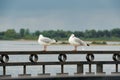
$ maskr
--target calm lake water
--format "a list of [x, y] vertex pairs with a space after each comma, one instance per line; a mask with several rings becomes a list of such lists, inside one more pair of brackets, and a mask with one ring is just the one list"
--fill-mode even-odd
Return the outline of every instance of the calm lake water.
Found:
[[[33, 51], [38, 51], [43, 50], [43, 46], [40, 45], [36, 42], [38, 41], [0, 41], [0, 51], [31, 51], [35, 50]], [[99, 45], [95, 46], [83, 47], [78, 47], [78, 50], [109, 50], [113, 51], [114, 50], [118, 50], [116, 51], [120, 50], [120, 46], [116, 45], [111, 46], [107, 45], [102, 45], [98, 46]], [[11, 67], [7, 67], [7, 74], [12, 74], [13, 77], [23, 73], [22, 66], [9, 66]], [[29, 55], [18, 55], [16, 56], [12, 55], [11, 54], [9, 62], [10, 61], [11, 62], [22, 62], [24, 61], [29, 62]], [[50, 45], [52, 46], [48, 46], [47, 50], [61, 50], [59, 51], [66, 50], [73, 50], [74, 48], [73, 46], [69, 45]], [[40, 66], [27, 66], [27, 73], [29, 74], [33, 74], [31, 75], [36, 76], [37, 74], [42, 72], [42, 67]], [[39, 61], [58, 61], [58, 55], [39, 55]], [[87, 56], [83, 54], [80, 55], [66, 55], [68, 56], [67, 61], [86, 61], [85, 57]], [[56, 75], [56, 73], [60, 73], [60, 66], [46, 66], [46, 72], [53, 74], [51, 75]], [[97, 55], [96, 53], [95, 58], [95, 60], [105, 61], [112, 60], [112, 55], [102, 54], [104, 55]], [[70, 65], [65, 65], [65, 72], [67, 72], [71, 75], [73, 75], [76, 71], [76, 65], [68, 66]], [[114, 70], [115, 66], [116, 65], [104, 65], [104, 69], [103, 69], [107, 74], [111, 74], [109, 73], [116, 71]], [[85, 65], [84, 69], [85, 71], [83, 72], [88, 72], [88, 65]], [[120, 42], [108, 42], [108, 44], [120, 44]], [[92, 65], [92, 70], [95, 71], [96, 71], [96, 69], [95, 65]], [[2, 67], [0, 67], [0, 76], [2, 73]]]

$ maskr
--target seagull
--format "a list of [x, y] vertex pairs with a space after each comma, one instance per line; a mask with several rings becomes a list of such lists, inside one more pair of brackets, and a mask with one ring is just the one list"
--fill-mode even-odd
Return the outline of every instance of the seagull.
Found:
[[51, 39], [47, 37], [45, 37], [41, 34], [40, 34], [38, 39], [38, 43], [42, 45], [44, 45], [44, 50], [42, 51], [46, 51], [48, 45], [55, 43], [56, 43], [56, 40], [55, 39]]
[[77, 47], [80, 46], [89, 46], [89, 44], [88, 44], [82, 40], [74, 36], [76, 35], [72, 34], [71, 33], [71, 37], [70, 35], [68, 42], [69, 40], [69, 43], [75, 47], [75, 50], [73, 51], [77, 51]]

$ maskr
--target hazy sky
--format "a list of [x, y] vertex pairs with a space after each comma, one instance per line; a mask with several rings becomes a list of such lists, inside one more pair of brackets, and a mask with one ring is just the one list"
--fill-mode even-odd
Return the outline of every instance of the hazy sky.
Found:
[[4, 31], [9, 28], [12, 29], [18, 30], [21, 28], [28, 28], [32, 31], [39, 30], [54, 30], [58, 29], [69, 30], [75, 30], [80, 31], [88, 29], [97, 29], [95, 30], [101, 29], [99, 30], [107, 29], [120, 28], [120, 0], [0, 0], [0, 31]]

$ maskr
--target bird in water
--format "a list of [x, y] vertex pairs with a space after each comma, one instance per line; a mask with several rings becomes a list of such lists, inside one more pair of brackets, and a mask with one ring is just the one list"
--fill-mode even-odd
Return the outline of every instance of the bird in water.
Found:
[[70, 44], [74, 46], [75, 47], [74, 51], [77, 51], [77, 47], [80, 46], [89, 46], [89, 44], [88, 44], [82, 40], [77, 37], [76, 38], [74, 34], [71, 34], [71, 35], [68, 40]]
[[42, 51], [46, 51], [48, 45], [55, 43], [56, 43], [56, 40], [55, 39], [51, 39], [47, 37], [45, 37], [41, 34], [40, 34], [38, 39], [38, 43], [44, 46], [44, 50]]

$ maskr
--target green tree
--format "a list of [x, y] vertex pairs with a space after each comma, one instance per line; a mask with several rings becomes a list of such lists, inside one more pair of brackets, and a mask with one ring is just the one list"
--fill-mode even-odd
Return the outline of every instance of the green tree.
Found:
[[97, 33], [96, 30], [92, 29], [94, 30], [86, 30], [84, 34], [86, 38], [96, 38], [97, 37]]
[[8, 39], [13, 39], [18, 38], [18, 35], [14, 29], [8, 29], [5, 33], [5, 38]]
[[3, 39], [4, 35], [5, 32], [0, 32], [0, 39]]
[[37, 36], [39, 36], [41, 32], [39, 31], [35, 31], [34, 35]]
[[111, 30], [111, 35], [115, 37], [120, 37], [120, 28], [116, 28]]
[[87, 30], [84, 32], [85, 38], [91, 38], [92, 36], [91, 37], [91, 32], [88, 30]]
[[104, 37], [111, 37], [111, 35], [110, 31], [106, 30], [104, 30], [103, 33], [104, 33]]
[[56, 32], [56, 36], [62, 38], [68, 37], [67, 36], [63, 30], [57, 30]]
[[92, 38], [96, 38], [97, 37], [97, 33], [96, 30], [92, 29], [94, 30], [90, 30], [90, 35]]
[[84, 37], [84, 33], [80, 31], [76, 31], [74, 32], [75, 36], [82, 37]]
[[93, 29], [94, 30], [87, 30], [83, 32], [84, 31], [73, 31], [75, 32], [71, 31], [55, 30], [41, 31], [42, 32], [38, 31], [38, 30], [32, 33], [28, 30], [30, 29], [25, 29], [21, 28], [19, 31], [19, 33], [18, 33], [13, 29], [8, 29], [7, 31], [1, 32], [0, 33], [0, 39], [21, 39], [19, 38], [28, 39], [37, 39], [39, 35], [39, 34], [43, 34], [43, 35], [48, 37], [57, 39], [58, 40], [67, 40], [73, 32], [77, 37], [82, 38], [88, 40], [96, 39], [97, 40], [120, 40], [120, 28], [116, 28], [111, 30], [99, 30], [97, 31]]
[[26, 29], [25, 31], [25, 35], [30, 35], [30, 33], [29, 29]]
[[104, 35], [103, 31], [99, 30], [97, 32], [97, 38], [105, 37], [104, 36]]
[[25, 29], [21, 28], [19, 32], [20, 36], [23, 38], [25, 35]]

